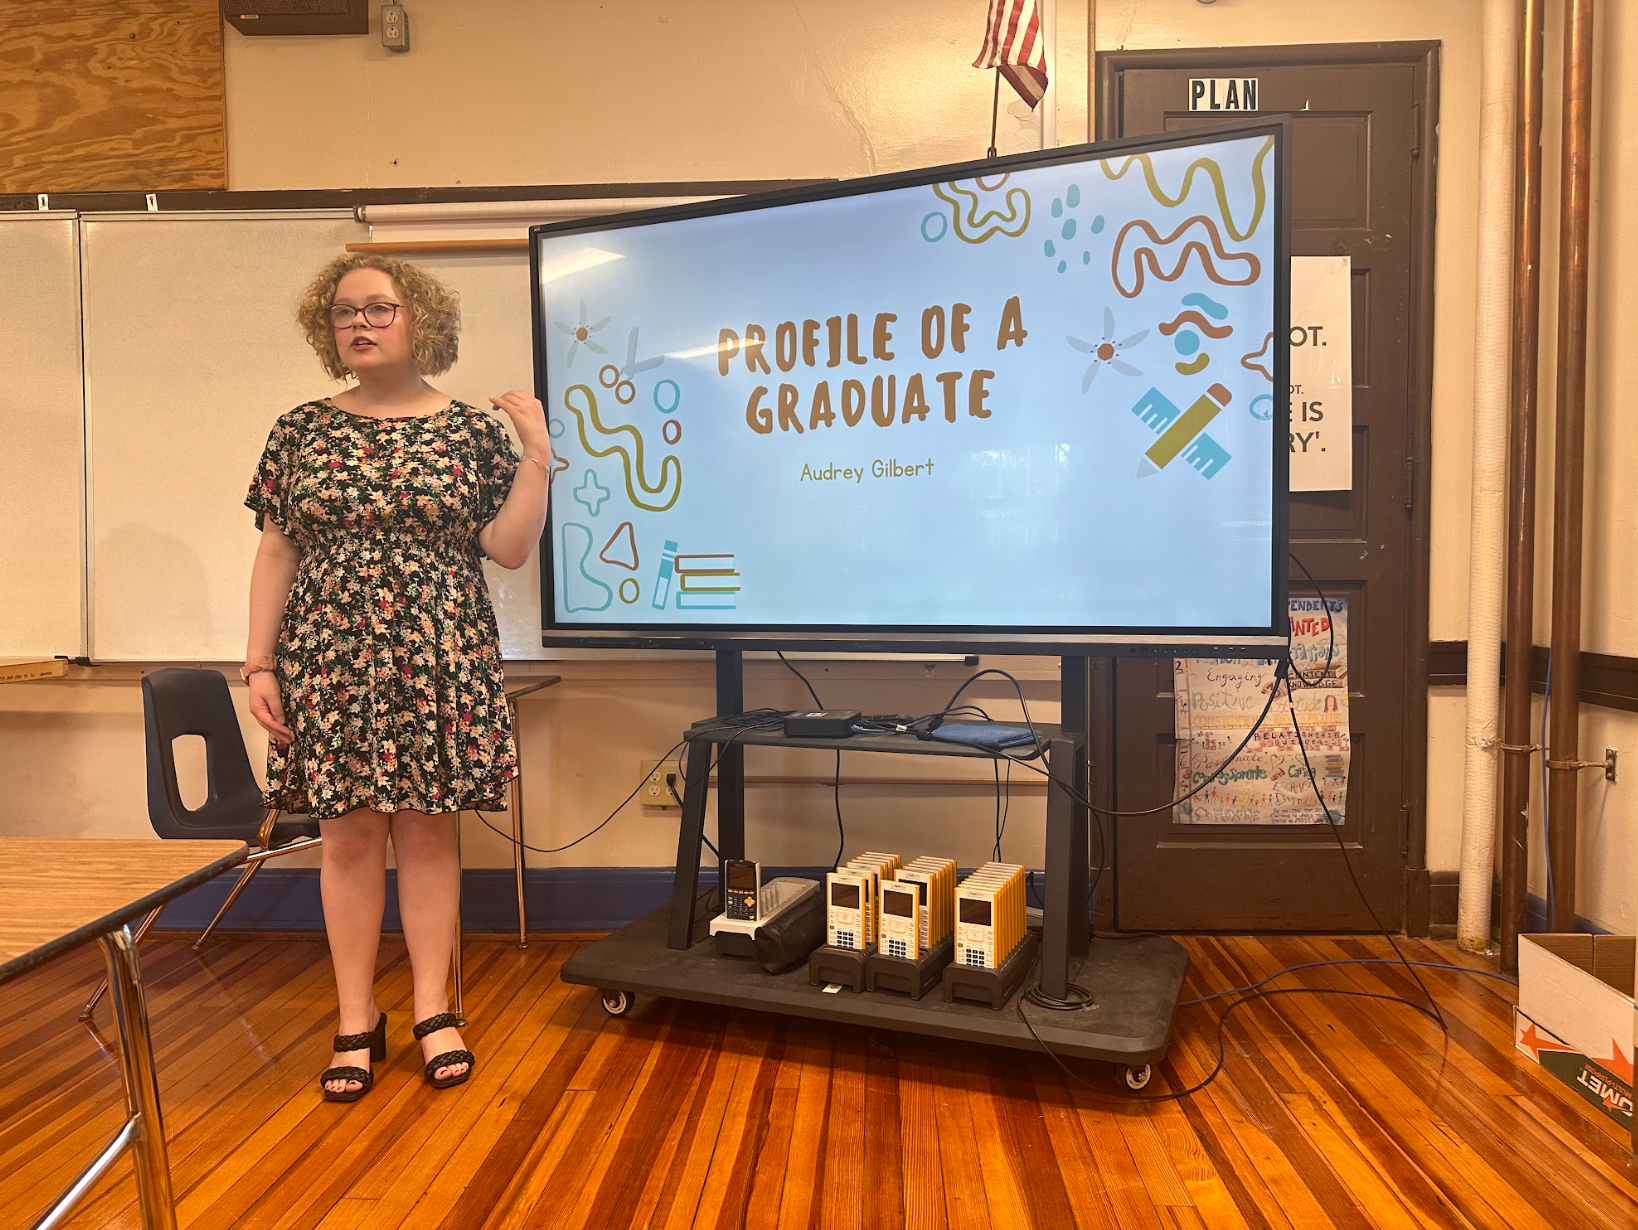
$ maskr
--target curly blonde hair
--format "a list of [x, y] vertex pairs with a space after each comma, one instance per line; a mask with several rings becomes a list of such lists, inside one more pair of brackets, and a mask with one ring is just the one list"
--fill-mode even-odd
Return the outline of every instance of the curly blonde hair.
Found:
[[343, 381], [351, 374], [340, 356], [329, 314], [337, 285], [344, 275], [356, 269], [375, 269], [391, 277], [407, 310], [413, 361], [423, 376], [437, 376], [449, 370], [457, 360], [460, 323], [459, 296], [429, 272], [407, 261], [395, 257], [370, 253], [349, 253], [328, 263], [305, 290], [296, 312], [297, 321], [329, 376]]

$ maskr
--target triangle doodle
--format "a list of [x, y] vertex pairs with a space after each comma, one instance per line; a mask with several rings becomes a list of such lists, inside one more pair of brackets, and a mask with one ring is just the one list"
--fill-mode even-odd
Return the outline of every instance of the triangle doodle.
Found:
[[640, 567], [640, 561], [635, 541], [633, 524], [627, 520], [619, 526], [604, 545], [599, 555], [600, 559], [607, 563], [634, 571]]

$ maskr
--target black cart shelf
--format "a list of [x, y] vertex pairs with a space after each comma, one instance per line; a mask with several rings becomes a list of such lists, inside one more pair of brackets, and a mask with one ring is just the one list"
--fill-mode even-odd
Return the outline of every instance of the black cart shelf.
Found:
[[[671, 903], [575, 953], [561, 968], [564, 982], [601, 988], [605, 1008], [616, 1015], [627, 1011], [637, 993], [1038, 1051], [1043, 1042], [1057, 1055], [1126, 1065], [1128, 1083], [1136, 1089], [1148, 1082], [1149, 1066], [1164, 1057], [1187, 964], [1186, 951], [1172, 939], [1152, 937], [1093, 942], [1088, 916], [1090, 811], [1083, 801], [1088, 796], [1086, 740], [1086, 658], [1063, 659], [1063, 727], [1038, 726], [1049, 749], [1045, 893], [1039, 969], [1002, 1008], [959, 1000], [949, 1003], [936, 991], [915, 1000], [895, 991], [831, 992], [810, 983], [806, 963], [781, 975], [769, 975], [751, 961], [718, 956], [705, 925], [721, 907], [699, 893], [707, 792], [714, 758], [718, 783], [718, 845], [722, 859], [744, 858], [744, 748], [791, 747], [853, 752], [991, 758], [988, 752], [904, 734], [871, 734], [842, 739], [788, 738], [779, 730], [749, 730], [712, 720], [688, 731], [686, 780]], [[730, 715], [744, 709], [741, 652], [725, 649], [717, 654], [718, 712]], [[1077, 1011], [1054, 1011], [1026, 1001], [1024, 991], [1038, 984], [1045, 997], [1068, 999], [1072, 983], [1090, 993], [1091, 1006]]]

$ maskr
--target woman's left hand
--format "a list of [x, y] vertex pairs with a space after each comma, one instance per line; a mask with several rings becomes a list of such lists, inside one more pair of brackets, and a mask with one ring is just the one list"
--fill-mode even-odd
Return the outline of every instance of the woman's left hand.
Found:
[[493, 405], [511, 420], [524, 454], [546, 460], [550, 455], [549, 435], [543, 407], [539, 400], [519, 390], [511, 390], [503, 394], [489, 398]]

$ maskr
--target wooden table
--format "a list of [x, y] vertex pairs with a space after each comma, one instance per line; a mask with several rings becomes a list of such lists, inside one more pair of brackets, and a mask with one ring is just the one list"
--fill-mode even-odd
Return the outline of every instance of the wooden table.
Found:
[[142, 1224], [147, 1230], [175, 1230], [175, 1218], [149, 1025], [135, 941], [128, 923], [243, 861], [249, 851], [244, 843], [228, 841], [0, 838], [0, 984], [94, 939], [102, 942], [119, 1034], [128, 1119], [114, 1139], [32, 1224], [34, 1230], [56, 1226], [127, 1148], [133, 1151]]

